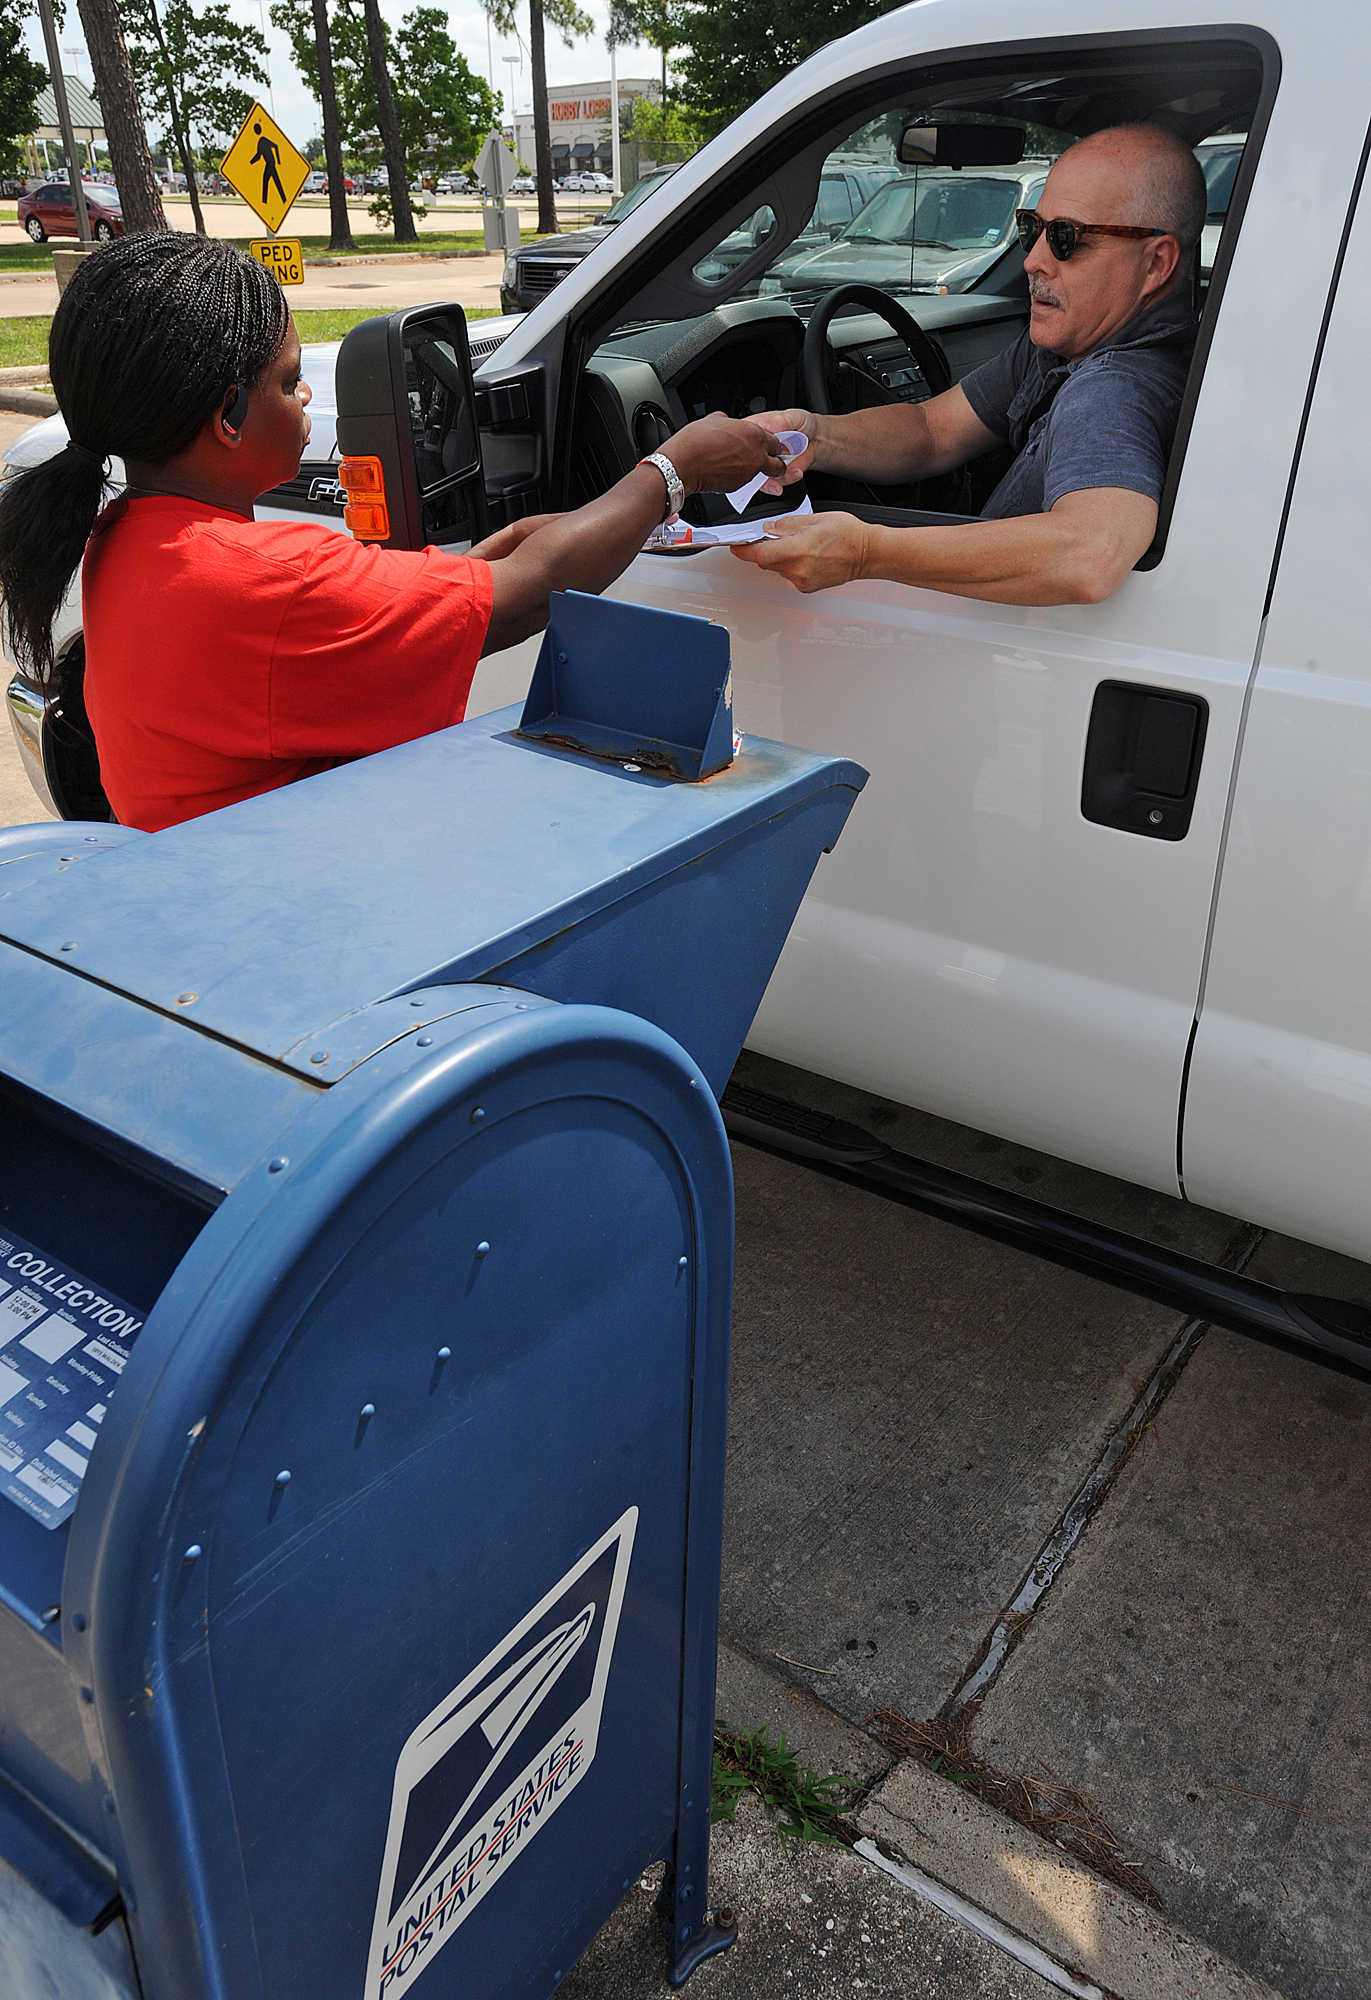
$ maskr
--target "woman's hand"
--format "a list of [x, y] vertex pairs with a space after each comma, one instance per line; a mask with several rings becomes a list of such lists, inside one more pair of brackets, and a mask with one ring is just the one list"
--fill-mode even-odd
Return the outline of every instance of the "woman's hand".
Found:
[[469, 550], [469, 556], [489, 562], [508, 556], [531, 534], [563, 517], [556, 513], [544, 513], [524, 517], [497, 530]]
[[735, 489], [760, 472], [766, 472], [772, 480], [781, 478], [786, 466], [773, 430], [756, 419], [730, 419], [717, 412], [684, 427], [663, 442], [659, 449], [675, 466], [687, 494], [703, 491], [727, 492]]
[[847, 514], [836, 512], [817, 515], [780, 516], [768, 521], [762, 540], [733, 545], [733, 556], [761, 568], [775, 571], [804, 593], [812, 592], [862, 578], [868, 555], [868, 530], [866, 524]]

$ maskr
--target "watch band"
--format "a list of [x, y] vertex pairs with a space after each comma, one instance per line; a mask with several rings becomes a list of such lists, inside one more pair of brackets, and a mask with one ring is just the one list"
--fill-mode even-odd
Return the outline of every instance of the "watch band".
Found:
[[638, 463], [642, 465], [652, 465], [659, 471], [665, 480], [667, 492], [667, 506], [665, 519], [679, 514], [686, 497], [683, 484], [675, 467], [669, 458], [658, 451], [644, 456]]

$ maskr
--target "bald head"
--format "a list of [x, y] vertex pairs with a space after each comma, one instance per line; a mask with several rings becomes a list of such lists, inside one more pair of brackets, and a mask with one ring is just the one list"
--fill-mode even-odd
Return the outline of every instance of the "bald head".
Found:
[[1188, 274], [1190, 259], [1205, 227], [1207, 192], [1202, 171], [1187, 143], [1173, 133], [1153, 125], [1135, 124], [1104, 129], [1086, 138], [1061, 157], [1076, 170], [1088, 168], [1102, 181], [1101, 194], [1110, 204], [1109, 220], [1163, 230], [1177, 237], [1181, 249], [1180, 272]]

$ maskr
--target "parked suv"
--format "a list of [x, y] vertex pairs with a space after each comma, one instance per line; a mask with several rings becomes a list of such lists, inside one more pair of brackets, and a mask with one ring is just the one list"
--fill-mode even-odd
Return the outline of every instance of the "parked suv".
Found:
[[501, 307], [506, 314], [527, 311], [572, 270], [677, 169], [671, 164], [642, 176], [594, 225], [572, 232], [539, 239], [508, 257], [501, 280]]

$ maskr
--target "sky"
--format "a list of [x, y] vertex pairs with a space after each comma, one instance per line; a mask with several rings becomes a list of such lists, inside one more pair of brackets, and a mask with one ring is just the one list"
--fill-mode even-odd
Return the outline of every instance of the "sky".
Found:
[[[531, 109], [531, 84], [526, 39], [503, 38], [493, 32], [487, 40], [487, 18], [476, 0], [463, 0], [447, 9], [450, 33], [472, 70], [485, 78], [503, 98], [505, 116]], [[302, 147], [320, 132], [319, 106], [298, 76], [286, 38], [269, 23], [269, 0], [227, 0], [233, 18], [266, 32], [271, 89], [265, 96], [269, 108], [288, 136]], [[602, 40], [609, 14], [608, 0], [581, 0], [596, 25], [596, 34], [568, 50], [550, 27], [547, 36], [547, 72], [550, 85], [600, 81], [609, 77], [609, 57]], [[88, 86], [93, 79], [76, 5], [66, 5], [66, 29], [59, 31], [64, 73], [78, 75]], [[658, 73], [660, 58], [647, 47], [618, 50], [620, 77], [651, 77]], [[381, 12], [393, 28], [422, 0], [380, 0]], [[41, 27], [35, 16], [25, 23], [25, 38], [31, 53], [47, 67]], [[522, 26], [527, 17], [523, 7], [518, 15]]]

